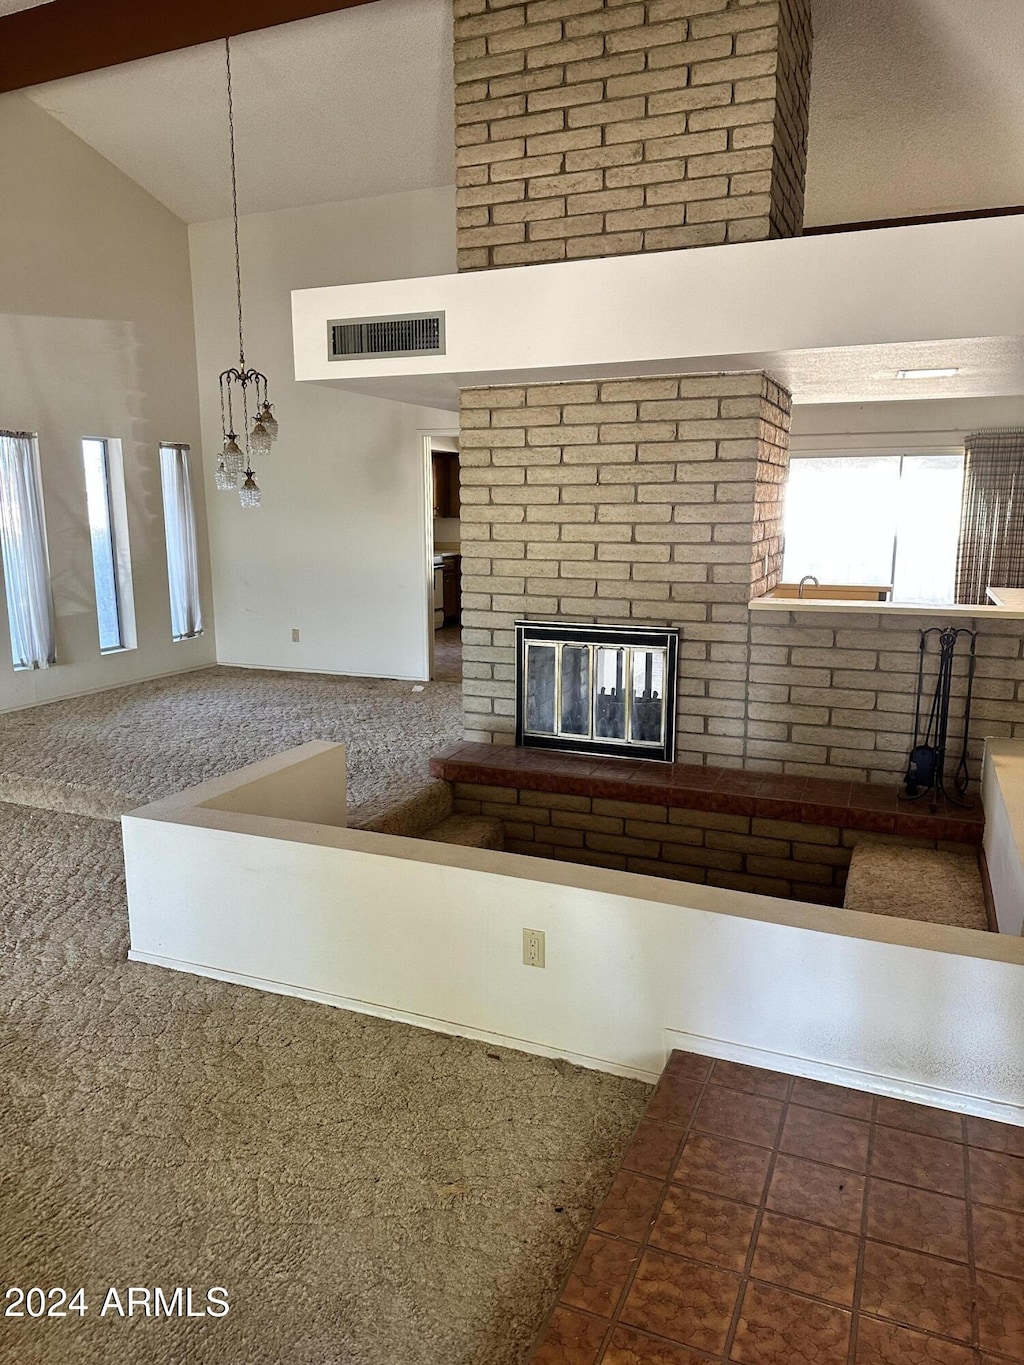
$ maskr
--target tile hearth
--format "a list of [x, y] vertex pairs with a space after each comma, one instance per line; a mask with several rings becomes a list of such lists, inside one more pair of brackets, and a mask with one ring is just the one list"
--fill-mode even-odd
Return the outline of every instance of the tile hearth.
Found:
[[1020, 1365], [1024, 1360], [1024, 1129], [688, 1053], [674, 1051], [530, 1358], [531, 1365], [899, 1365]]

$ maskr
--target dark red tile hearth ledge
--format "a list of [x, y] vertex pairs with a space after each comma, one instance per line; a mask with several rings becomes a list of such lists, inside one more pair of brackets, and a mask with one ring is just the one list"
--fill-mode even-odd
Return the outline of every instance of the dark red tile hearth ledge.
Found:
[[927, 803], [900, 802], [897, 788], [838, 780], [761, 773], [731, 768], [603, 758], [498, 745], [462, 743], [450, 746], [430, 760], [431, 774], [444, 780], [625, 801], [821, 825], [978, 845], [982, 844], [984, 814], [979, 801], [971, 810], [956, 807], [941, 798], [934, 814]]

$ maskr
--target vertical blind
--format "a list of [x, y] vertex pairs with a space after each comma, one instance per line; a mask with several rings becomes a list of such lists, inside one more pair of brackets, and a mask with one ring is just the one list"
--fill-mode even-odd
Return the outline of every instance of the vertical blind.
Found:
[[38, 449], [35, 437], [28, 433], [1, 432], [0, 437], [0, 540], [13, 660], [16, 668], [27, 669], [47, 668], [56, 662], [54, 619], [46, 542]]
[[981, 432], [968, 436], [965, 442], [964, 479], [957, 563], [956, 602], [964, 604], [986, 604], [988, 586], [1024, 588], [1024, 428]]
[[160, 449], [161, 475], [172, 630], [174, 640], [191, 639], [201, 634], [203, 626], [200, 593], [195, 517], [188, 446], [163, 444]]

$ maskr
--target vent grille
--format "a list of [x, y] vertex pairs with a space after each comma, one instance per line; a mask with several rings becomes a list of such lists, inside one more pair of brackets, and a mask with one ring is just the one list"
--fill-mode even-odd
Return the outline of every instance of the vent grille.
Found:
[[329, 321], [328, 326], [329, 360], [445, 354], [444, 312]]

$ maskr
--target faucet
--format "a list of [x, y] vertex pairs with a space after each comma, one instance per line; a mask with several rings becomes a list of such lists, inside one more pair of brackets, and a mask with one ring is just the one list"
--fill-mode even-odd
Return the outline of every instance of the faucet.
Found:
[[804, 595], [804, 588], [807, 583], [811, 583], [815, 587], [819, 586], [819, 579], [812, 574], [808, 574], [799, 580], [798, 589], [798, 597], [802, 599]]

